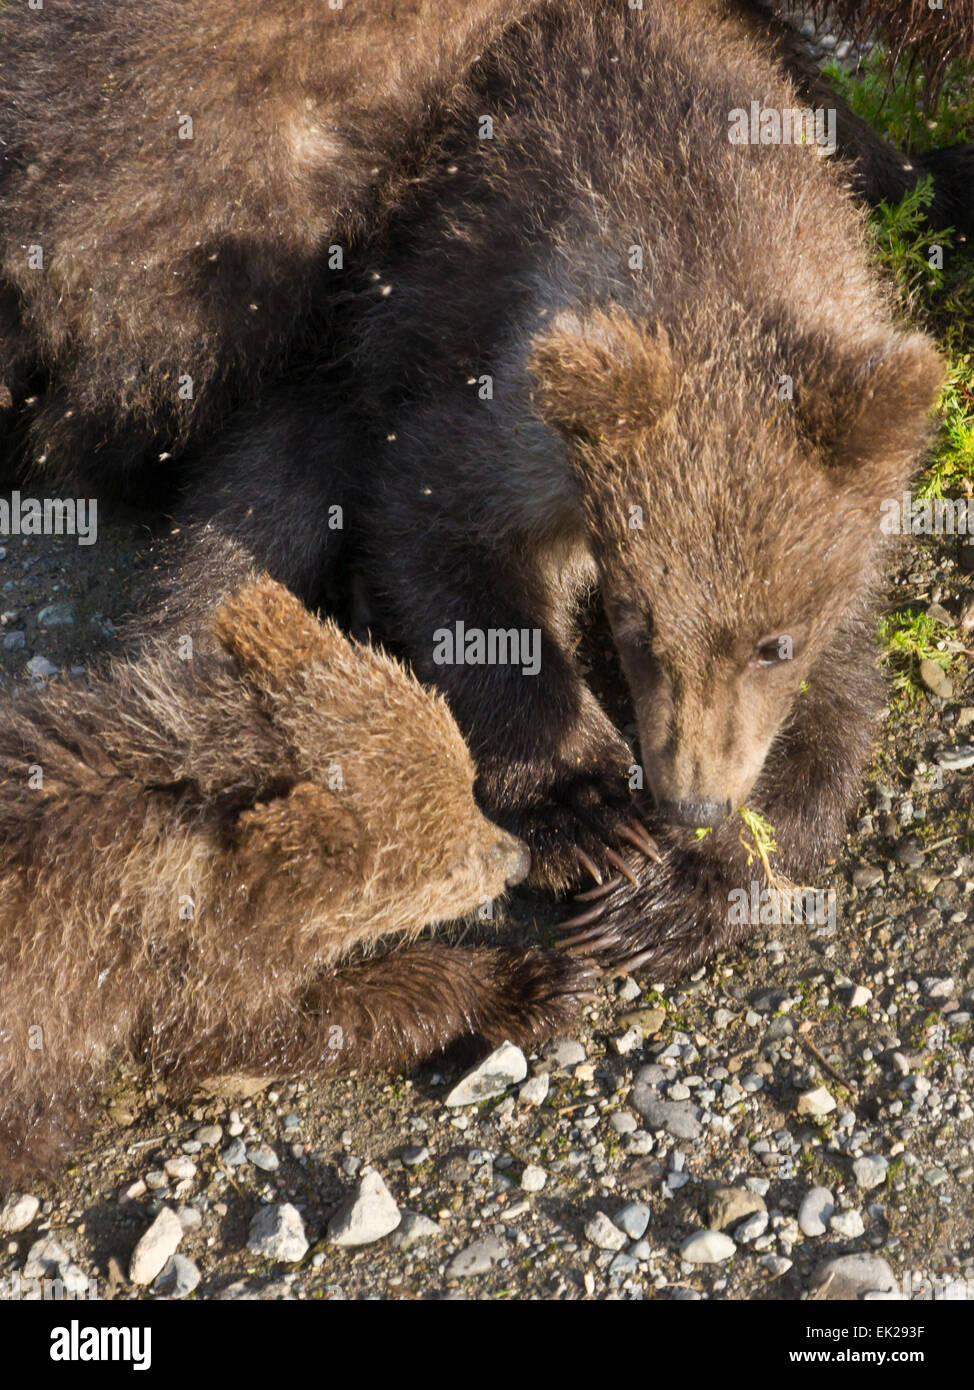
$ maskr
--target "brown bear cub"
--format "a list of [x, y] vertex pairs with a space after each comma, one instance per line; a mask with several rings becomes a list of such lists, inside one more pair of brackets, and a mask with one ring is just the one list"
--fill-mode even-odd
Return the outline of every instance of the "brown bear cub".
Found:
[[246, 585], [215, 616], [219, 647], [186, 660], [160, 649], [79, 691], [50, 688], [4, 705], [0, 749], [0, 1176], [52, 1166], [82, 1130], [109, 1058], [139, 1058], [182, 1084], [227, 1071], [283, 1076], [348, 1066], [409, 1065], [463, 1038], [532, 1044], [571, 1019], [590, 975], [562, 953], [460, 950], [424, 940], [379, 954], [379, 943], [470, 912], [525, 876], [529, 860], [524, 845], [486, 820], [474, 805], [472, 761], [446, 705], [382, 653], [350, 643], [332, 623], [317, 622], [287, 591], [265, 578]]
[[[795, 89], [754, 46], [708, 18], [707, 4], [546, 4], [486, 53], [455, 105], [454, 134], [410, 196], [374, 266], [385, 296], [364, 289], [354, 361], [356, 386], [379, 427], [361, 470], [355, 526], [380, 634], [402, 644], [420, 678], [437, 681], [472, 747], [482, 806], [532, 847], [534, 882], [564, 889], [587, 867], [607, 890], [622, 855], [629, 878], [583, 915], [595, 919], [580, 944], [617, 965], [649, 962], [656, 979], [692, 967], [743, 929], [728, 913], [729, 894], [764, 876], [746, 861], [737, 809], [747, 802], [774, 826], [780, 872], [802, 884], [839, 845], [883, 694], [875, 663], [873, 594], [882, 560], [881, 502], [906, 487], [929, 436], [942, 365], [931, 339], [897, 327], [888, 292], [867, 257], [862, 214], [815, 143], [750, 143], [731, 138], [736, 112], [801, 107]], [[641, 750], [635, 759], [580, 673], [573, 651], [580, 600], [597, 585], [633, 701]], [[650, 791], [662, 862], [636, 860], [631, 789]], [[517, 634], [537, 647], [532, 663], [484, 659], [483, 634]]]

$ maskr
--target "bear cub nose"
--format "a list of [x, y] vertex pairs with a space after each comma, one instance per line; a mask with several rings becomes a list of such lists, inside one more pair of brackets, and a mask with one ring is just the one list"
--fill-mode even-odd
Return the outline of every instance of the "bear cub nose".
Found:
[[660, 813], [668, 821], [675, 824], [692, 828], [712, 827], [717, 825], [730, 814], [731, 805], [729, 800], [721, 801], [688, 798], [677, 800], [662, 800], [659, 806]]

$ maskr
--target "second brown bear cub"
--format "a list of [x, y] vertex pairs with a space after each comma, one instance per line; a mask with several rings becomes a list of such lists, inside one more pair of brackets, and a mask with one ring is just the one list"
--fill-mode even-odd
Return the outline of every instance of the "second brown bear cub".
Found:
[[216, 615], [219, 648], [186, 660], [161, 649], [82, 692], [38, 691], [4, 709], [0, 755], [0, 1175], [50, 1166], [77, 1136], [109, 1057], [131, 1055], [185, 1081], [232, 1070], [277, 1076], [351, 1065], [410, 1064], [464, 1037], [530, 1044], [569, 1020], [588, 974], [560, 953], [462, 950], [424, 941], [378, 956], [379, 940], [467, 914], [525, 876], [530, 862], [523, 844], [482, 817], [472, 798], [474, 767], [448, 707], [382, 653], [350, 643], [333, 624], [318, 622], [285, 590], [265, 577], [242, 588]]

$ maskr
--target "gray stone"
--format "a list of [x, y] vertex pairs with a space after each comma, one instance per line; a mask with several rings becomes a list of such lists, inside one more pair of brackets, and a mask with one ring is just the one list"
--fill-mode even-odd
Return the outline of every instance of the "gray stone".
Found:
[[247, 1247], [251, 1252], [265, 1259], [283, 1263], [293, 1263], [302, 1259], [309, 1248], [301, 1216], [291, 1203], [268, 1205], [260, 1208], [253, 1218], [248, 1232]]
[[129, 1279], [133, 1284], [144, 1285], [152, 1283], [175, 1252], [183, 1236], [183, 1228], [175, 1212], [166, 1205], [159, 1213], [148, 1229], [139, 1240], [131, 1257], [129, 1268]]
[[524, 1191], [535, 1193], [543, 1189], [547, 1180], [547, 1175], [542, 1167], [534, 1164], [530, 1164], [525, 1167], [521, 1179], [521, 1186]]
[[538, 1107], [543, 1104], [548, 1095], [550, 1087], [550, 1076], [545, 1073], [541, 1075], [529, 1078], [519, 1088], [518, 1097], [520, 1104]]
[[764, 1235], [768, 1227], [769, 1219], [767, 1211], [759, 1211], [748, 1217], [734, 1229], [734, 1242], [749, 1244]]
[[617, 1251], [622, 1249], [626, 1243], [626, 1235], [609, 1218], [604, 1212], [598, 1212], [585, 1224], [584, 1231], [585, 1237], [593, 1244], [600, 1249]]
[[9, 1234], [17, 1233], [31, 1224], [35, 1218], [40, 1206], [40, 1200], [31, 1194], [12, 1193], [0, 1207], [0, 1233]]
[[543, 1056], [554, 1065], [561, 1069], [569, 1069], [585, 1061], [586, 1057], [586, 1050], [581, 1043], [575, 1040], [562, 1038], [553, 1040], [544, 1050]]
[[194, 1262], [187, 1257], [177, 1252], [172, 1256], [158, 1276], [153, 1286], [155, 1292], [177, 1299], [186, 1297], [196, 1289], [200, 1282], [201, 1274]]
[[711, 1264], [720, 1263], [730, 1258], [736, 1251], [735, 1242], [722, 1232], [713, 1230], [699, 1230], [686, 1239], [680, 1247], [681, 1258], [688, 1263], [703, 1264]]
[[471, 1244], [453, 1258], [447, 1267], [446, 1276], [450, 1279], [473, 1277], [487, 1272], [497, 1263], [508, 1256], [509, 1251], [507, 1245], [495, 1236], [489, 1236]]
[[41, 627], [48, 628], [63, 626], [72, 626], [75, 622], [75, 612], [72, 604], [65, 602], [56, 602], [46, 606], [40, 610], [37, 616], [38, 623]]
[[212, 1146], [218, 1145], [223, 1136], [223, 1130], [221, 1125], [217, 1124], [203, 1126], [196, 1131], [196, 1138], [201, 1145]]
[[935, 755], [935, 761], [941, 767], [948, 770], [960, 770], [974, 767], [974, 748], [969, 745], [960, 745], [953, 748], [938, 751]]
[[798, 1226], [807, 1237], [814, 1237], [824, 1235], [828, 1227], [828, 1223], [834, 1213], [834, 1199], [831, 1191], [823, 1187], [814, 1187], [807, 1192], [801, 1203], [798, 1214]]
[[635, 1202], [627, 1205], [615, 1215], [614, 1224], [626, 1234], [631, 1240], [640, 1241], [648, 1226], [651, 1213], [649, 1207], [642, 1203]]
[[818, 1265], [812, 1276], [810, 1287], [811, 1297], [823, 1300], [861, 1300], [870, 1292], [889, 1293], [898, 1292], [895, 1276], [886, 1261], [875, 1255], [862, 1253], [847, 1255], [827, 1260]]
[[2, 640], [2, 646], [5, 651], [23, 650], [26, 646], [26, 633], [20, 629], [9, 633], [5, 634]]
[[372, 1169], [365, 1169], [353, 1193], [340, 1207], [328, 1223], [328, 1237], [331, 1243], [344, 1247], [366, 1245], [379, 1240], [392, 1232], [401, 1222], [400, 1210], [380, 1175]]
[[765, 1212], [765, 1204], [763, 1198], [758, 1194], [743, 1188], [722, 1186], [716, 1188], [710, 1193], [708, 1201], [708, 1215], [711, 1227], [717, 1230], [727, 1230], [751, 1215]]
[[852, 883], [858, 890], [863, 891], [867, 890], [882, 883], [884, 877], [882, 869], [876, 866], [864, 864], [855, 869], [852, 876]]
[[857, 1184], [863, 1191], [868, 1191], [885, 1184], [888, 1166], [888, 1161], [882, 1156], [873, 1154], [856, 1159], [853, 1164], [853, 1173]]
[[820, 1117], [831, 1113], [836, 1107], [836, 1101], [825, 1087], [821, 1086], [803, 1093], [799, 1096], [797, 1104], [797, 1114], [814, 1117]]
[[250, 1147], [247, 1152], [247, 1158], [250, 1163], [263, 1171], [273, 1172], [277, 1170], [280, 1165], [278, 1156], [273, 1150], [266, 1146]]
[[845, 1210], [834, 1213], [829, 1222], [829, 1228], [835, 1234], [847, 1239], [855, 1239], [864, 1234], [864, 1224], [861, 1214], [854, 1210]]
[[511, 1087], [524, 1080], [527, 1075], [527, 1063], [522, 1051], [506, 1041], [475, 1067], [465, 1074], [447, 1096], [445, 1103], [449, 1108], [471, 1105], [503, 1094]]
[[400, 1223], [390, 1237], [390, 1245], [397, 1249], [407, 1249], [424, 1241], [441, 1238], [444, 1234], [441, 1225], [422, 1214], [406, 1210], [402, 1210]]
[[45, 680], [58, 674], [59, 668], [42, 655], [38, 654], [31, 658], [26, 664], [26, 670], [31, 677], [37, 680]]
[[700, 1110], [689, 1101], [672, 1101], [662, 1099], [656, 1085], [637, 1081], [630, 1096], [630, 1102], [646, 1123], [648, 1129], [652, 1131], [663, 1130], [677, 1138], [691, 1141], [699, 1137], [703, 1129], [699, 1118]]

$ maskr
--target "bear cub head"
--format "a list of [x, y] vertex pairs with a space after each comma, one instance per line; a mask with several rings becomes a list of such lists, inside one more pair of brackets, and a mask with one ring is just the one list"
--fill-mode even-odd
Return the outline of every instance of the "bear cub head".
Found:
[[880, 502], [905, 488], [930, 430], [930, 413], [944, 370], [932, 342], [923, 335], [886, 331], [795, 330], [786, 320], [772, 325], [727, 315], [734, 337], [702, 353], [679, 323], [650, 329], [620, 305], [583, 313], [563, 310], [533, 342], [529, 358], [536, 411], [565, 438], [606, 612], [635, 706], [647, 782], [662, 815], [675, 824], [712, 826], [745, 802], [819, 663], [841, 649], [843, 628], [861, 618], [876, 572], [881, 543]]

